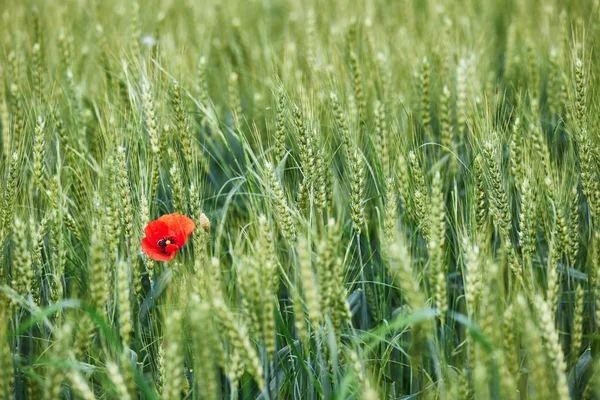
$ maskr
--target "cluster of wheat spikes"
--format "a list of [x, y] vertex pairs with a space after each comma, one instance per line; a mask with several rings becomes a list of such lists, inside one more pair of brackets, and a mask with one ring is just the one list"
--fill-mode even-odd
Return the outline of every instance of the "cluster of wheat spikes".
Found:
[[[600, 399], [600, 106], [599, 79], [600, 2], [596, 0], [307, 0], [192, 0], [132, 2], [116, 0], [20, 1], [0, 1], [0, 202], [0, 399], [400, 399]], [[169, 212], [188, 215], [197, 225], [189, 241], [170, 263], [152, 261], [139, 248], [146, 224]]]

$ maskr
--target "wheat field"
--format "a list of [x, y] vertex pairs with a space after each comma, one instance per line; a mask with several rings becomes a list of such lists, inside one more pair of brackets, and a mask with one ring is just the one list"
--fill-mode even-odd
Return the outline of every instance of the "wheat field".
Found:
[[0, 0], [0, 399], [308, 399], [600, 399], [600, 68], [596, 43], [600, 38], [599, 0], [151, 0], [144, 2], [108, 0]]

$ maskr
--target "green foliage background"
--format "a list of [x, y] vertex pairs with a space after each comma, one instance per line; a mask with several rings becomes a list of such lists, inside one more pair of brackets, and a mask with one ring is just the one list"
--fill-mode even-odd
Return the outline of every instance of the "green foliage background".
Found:
[[[600, 399], [598, 326], [600, 322], [600, 215], [597, 41], [600, 37], [599, 1], [383, 0], [114, 1], [5, 1], [0, 2], [0, 130], [1, 218], [0, 397], [23, 399], [236, 399], [419, 399]], [[154, 262], [139, 249], [146, 224], [162, 215], [175, 212], [187, 215], [198, 224], [191, 238], [170, 263]]]

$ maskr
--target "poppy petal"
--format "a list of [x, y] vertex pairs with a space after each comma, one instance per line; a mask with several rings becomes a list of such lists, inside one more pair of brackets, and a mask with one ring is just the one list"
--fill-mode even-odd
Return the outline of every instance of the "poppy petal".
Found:
[[156, 261], [169, 261], [176, 255], [176, 251], [170, 252], [172, 253], [167, 252], [167, 255], [163, 253], [161, 248], [157, 246], [147, 238], [143, 238], [141, 245], [142, 249], [146, 255]]
[[186, 234], [190, 235], [195, 228], [195, 223], [188, 217], [184, 215], [175, 213], [173, 214], [169, 214], [161, 216], [157, 221], [162, 221], [166, 223], [170, 227], [180, 227]]
[[149, 223], [144, 230], [145, 235], [150, 241], [155, 243], [159, 240], [169, 235], [169, 228], [168, 224], [163, 221], [159, 219]]
[[190, 234], [192, 233], [196, 226], [194, 222], [188, 217], [184, 215], [174, 213], [176, 214], [169, 214], [161, 216], [157, 221], [161, 221], [167, 224], [169, 232], [168, 234], [174, 236], [176, 240], [177, 245], [182, 246], [186, 243]]
[[180, 247], [176, 244], [170, 244], [165, 247], [165, 251], [168, 253], [174, 253], [178, 251]]

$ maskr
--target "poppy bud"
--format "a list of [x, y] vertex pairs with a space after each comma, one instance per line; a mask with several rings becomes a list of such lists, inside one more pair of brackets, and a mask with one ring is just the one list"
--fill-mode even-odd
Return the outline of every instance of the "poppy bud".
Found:
[[200, 224], [204, 231], [208, 233], [209, 232], [210, 232], [211, 227], [211, 223], [207, 216], [203, 213], [201, 213], [200, 218]]

